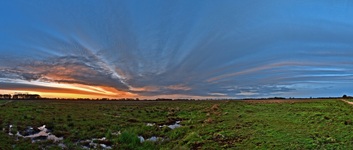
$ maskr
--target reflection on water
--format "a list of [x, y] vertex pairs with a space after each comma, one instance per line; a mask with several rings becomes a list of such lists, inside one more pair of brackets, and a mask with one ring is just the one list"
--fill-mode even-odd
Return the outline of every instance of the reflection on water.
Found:
[[[176, 128], [181, 127], [181, 123], [180, 125], [181, 121], [175, 121], [175, 122], [176, 123], [172, 124], [167, 125], [169, 124], [159, 125], [160, 129], [161, 128], [166, 126], [171, 129], [175, 129]], [[154, 126], [157, 124], [153, 123], [147, 123], [146, 126]]]
[[[149, 138], [146, 139], [142, 136], [138, 136], [139, 139], [142, 144], [143, 142], [148, 141], [155, 142], [159, 141], [163, 141], [166, 139], [162, 137], [153, 136]], [[173, 124], [168, 125], [166, 124], [157, 126], [160, 128], [167, 127], [173, 130], [174, 129], [180, 127], [181, 127], [181, 121], [175, 121], [175, 123]], [[146, 126], [154, 126], [157, 124], [153, 123], [147, 123]]]
[[[33, 141], [31, 142], [33, 143], [41, 141], [53, 141], [54, 143], [58, 143], [58, 146], [64, 149], [67, 148], [66, 145], [61, 142], [65, 138], [61, 137], [58, 137], [52, 134], [50, 130], [46, 128], [46, 125], [36, 128], [29, 126], [22, 132], [20, 134], [19, 130], [15, 135], [12, 132], [13, 125], [9, 125], [9, 130], [8, 134], [11, 136], [15, 136], [18, 138], [29, 138]], [[92, 149], [90, 148], [98, 149], [96, 148], [103, 149], [112, 149], [112, 143], [108, 141], [105, 137], [101, 138], [94, 138], [85, 140], [81, 140], [76, 143], [76, 145], [80, 145], [84, 149]], [[146, 142], [144, 141], [156, 142], [160, 141], [161, 142], [166, 140], [165, 138], [161, 137], [153, 136], [146, 139], [142, 136], [138, 136], [139, 139], [141, 143]], [[172, 124], [166, 124], [157, 126], [160, 128], [165, 127], [172, 129], [172, 130], [176, 128], [181, 127], [181, 121], [176, 121]], [[146, 126], [156, 126], [156, 123], [147, 123]], [[115, 133], [112, 133], [112, 135], [121, 135], [120, 131]]]
[[181, 121], [176, 121], [175, 124], [169, 125], [167, 126], [171, 129], [174, 129], [182, 126], [180, 124]]
[[112, 149], [112, 146], [111, 148], [112, 143], [108, 141], [105, 137], [101, 137], [103, 138], [94, 138], [80, 141], [75, 144], [77, 144], [81, 145], [83, 149], [91, 149], [91, 148], [95, 149], [99, 148], [100, 149]]
[[[46, 141], [46, 140], [55, 142], [56, 143], [63, 141], [63, 137], [58, 137], [52, 134], [46, 127], [46, 125], [44, 125], [35, 129], [33, 127], [29, 126], [26, 130], [22, 132], [24, 134], [22, 135], [18, 130], [17, 133], [14, 135], [13, 135], [12, 131], [13, 125], [9, 125], [9, 133], [7, 133], [11, 136], [16, 136], [18, 138], [29, 138], [33, 141], [31, 142], [34, 143], [40, 141]], [[62, 143], [59, 143], [58, 146], [62, 148], [66, 148], [66, 145]]]
[[140, 138], [140, 143], [142, 143], [146, 141], [156, 142], [159, 141], [164, 141], [165, 139], [161, 137], [159, 137], [153, 136], [147, 139], [146, 139], [142, 136], [138, 136], [139, 140]]
[[[18, 130], [17, 133], [16, 132], [15, 136], [25, 138], [31, 138], [33, 143], [37, 141], [46, 140], [50, 140], [56, 142], [62, 141], [65, 138], [61, 137], [60, 138], [52, 134], [49, 131], [46, 127], [45, 125], [38, 127], [38, 132], [31, 127], [30, 126], [24, 131], [24, 135], [20, 134], [20, 133]], [[13, 126], [11, 124], [9, 127], [9, 135], [14, 135], [11, 132]]]

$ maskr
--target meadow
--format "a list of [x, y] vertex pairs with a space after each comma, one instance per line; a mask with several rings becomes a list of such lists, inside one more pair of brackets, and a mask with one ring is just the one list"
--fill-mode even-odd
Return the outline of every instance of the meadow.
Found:
[[[276, 100], [228, 101], [224, 100], [210, 101], [82, 101], [38, 100], [15, 100], [10, 102], [0, 99], [0, 149], [136, 149], [353, 149], [353, 106], [339, 100]], [[36, 128], [45, 125], [52, 135], [63, 138], [59, 141], [25, 138], [16, 136], [16, 134], [25, 135], [30, 127]], [[174, 129], [169, 126], [179, 124]]]

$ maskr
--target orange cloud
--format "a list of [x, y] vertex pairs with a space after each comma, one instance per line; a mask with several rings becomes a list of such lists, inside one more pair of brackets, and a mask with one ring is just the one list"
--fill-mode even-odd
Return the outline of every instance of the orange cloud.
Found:
[[131, 87], [130, 89], [131, 91], [140, 92], [152, 92], [160, 90], [160, 88], [156, 86], [145, 86], [143, 87]]
[[3, 89], [1, 93], [27, 92], [32, 93], [36, 93], [41, 95], [44, 97], [48, 97], [69, 98], [131, 98], [139, 96], [129, 92], [121, 91], [111, 87], [101, 86], [92, 86], [80, 84], [66, 84], [54, 83], [32, 82], [23, 82], [21, 83], [0, 83], [3, 85], [0, 89]]
[[180, 84], [176, 85], [167, 86], [167, 89], [175, 90], [179, 90], [186, 91], [191, 90], [191, 88], [187, 86]]

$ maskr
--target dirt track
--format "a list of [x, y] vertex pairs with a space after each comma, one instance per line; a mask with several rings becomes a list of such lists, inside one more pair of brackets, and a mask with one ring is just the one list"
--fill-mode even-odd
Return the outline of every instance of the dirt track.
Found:
[[340, 99], [343, 101], [351, 105], [353, 105], [353, 102], [348, 101], [343, 99]]

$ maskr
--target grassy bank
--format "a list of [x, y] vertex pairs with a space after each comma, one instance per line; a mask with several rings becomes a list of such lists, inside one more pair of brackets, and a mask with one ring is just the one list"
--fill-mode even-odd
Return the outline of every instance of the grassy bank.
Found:
[[[322, 148], [331, 149], [341, 148], [346, 149], [353, 148], [353, 107], [341, 101], [335, 100], [325, 100], [305, 101], [275, 101], [271, 103], [264, 101], [243, 102], [237, 101], [194, 101], [148, 102], [124, 101], [113, 102], [105, 101], [14, 101], [1, 108], [0, 115], [0, 127], [5, 129], [0, 133], [0, 148], [12, 148], [45, 147], [49, 149], [62, 149], [51, 141], [33, 143], [28, 139], [19, 138], [17, 142], [15, 137], [7, 135], [9, 124], [13, 125], [13, 133], [25, 130], [28, 126], [37, 127], [45, 125], [57, 136], [64, 137], [64, 143], [68, 149], [81, 149], [82, 143], [77, 142], [89, 139], [106, 137], [109, 145], [116, 149], [195, 149], [199, 148], [216, 149], [252, 149], [256, 148], [265, 149], [318, 149]], [[146, 139], [153, 136], [165, 139], [155, 142], [148, 141], [141, 143], [137, 136], [142, 136]], [[171, 124], [176, 121], [181, 121], [181, 127], [172, 130], [166, 126], [161, 126]], [[154, 125], [146, 126], [147, 122]]]

